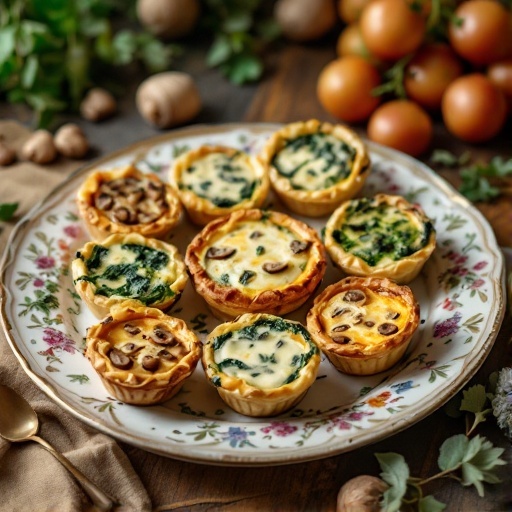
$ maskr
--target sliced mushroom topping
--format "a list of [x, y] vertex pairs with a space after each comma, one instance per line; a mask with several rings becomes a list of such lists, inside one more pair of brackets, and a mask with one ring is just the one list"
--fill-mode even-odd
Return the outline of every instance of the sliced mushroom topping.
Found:
[[131, 335], [136, 335], [140, 333], [141, 331], [142, 330], [138, 327], [132, 324], [128, 323], [126, 323], [123, 327], [126, 332]]
[[254, 231], [250, 234], [249, 238], [252, 239], [256, 239], [261, 237], [262, 235], [263, 237], [263, 233], [259, 231]]
[[305, 251], [310, 247], [311, 243], [307, 241], [304, 241], [294, 240], [290, 243], [290, 247], [291, 251], [295, 254], [298, 254]]
[[356, 325], [360, 324], [363, 320], [363, 314], [361, 313], [359, 313], [354, 316], [353, 321], [354, 325]]
[[378, 331], [379, 333], [386, 336], [392, 335], [398, 332], [398, 328], [395, 324], [389, 323], [384, 323], [380, 325], [379, 324]]
[[153, 333], [154, 335], [151, 339], [156, 343], [162, 345], [169, 345], [175, 342], [175, 336], [168, 330], [163, 326], [159, 325], [154, 328]]
[[154, 182], [150, 180], [148, 183], [148, 188], [146, 192], [147, 196], [151, 199], [155, 201], [159, 199], [163, 196], [164, 192], [164, 186]]
[[119, 206], [115, 207], [112, 213], [114, 218], [117, 222], [126, 223], [126, 224], [131, 223], [133, 222], [134, 212], [129, 210], [127, 207]]
[[145, 370], [153, 372], [157, 370], [159, 366], [160, 362], [159, 358], [158, 357], [154, 357], [150, 355], [146, 355], [145, 357], [144, 355], [142, 362], [142, 366]]
[[274, 274], [279, 273], [287, 269], [289, 263], [285, 262], [267, 262], [262, 265], [263, 270], [268, 273], [270, 274]]
[[163, 349], [159, 351], [157, 355], [162, 359], [169, 361], [175, 360], [177, 357], [166, 349]]
[[144, 213], [140, 212], [142, 213], [138, 213], [137, 218], [139, 223], [146, 224], [154, 221], [160, 217], [160, 214], [155, 212], [151, 213]]
[[375, 322], [371, 321], [366, 321], [365, 324], [365, 326], [370, 327], [370, 328], [374, 326], [375, 324]]
[[138, 345], [134, 344], [136, 343], [129, 342], [120, 347], [120, 349], [124, 354], [131, 355], [142, 349], [142, 346]]
[[400, 313], [399, 312], [391, 311], [387, 313], [386, 318], [386, 319], [393, 320], [394, 320], [400, 317]]
[[136, 189], [136, 190], [129, 192], [126, 197], [127, 198], [127, 202], [132, 206], [136, 206], [144, 197], [144, 191], [140, 189]]
[[337, 333], [346, 331], [347, 330], [350, 328], [350, 325], [346, 324], [342, 324], [332, 328], [331, 332]]
[[221, 260], [226, 259], [232, 256], [236, 252], [236, 248], [228, 247], [214, 247], [209, 248], [206, 253], [206, 258], [217, 260]]
[[332, 341], [339, 344], [346, 344], [350, 343], [351, 340], [352, 339], [347, 336], [339, 334], [331, 336]]
[[110, 315], [106, 317], [101, 321], [101, 324], [105, 325], [111, 323], [113, 321], [113, 317]]
[[360, 290], [349, 290], [349, 291], [345, 293], [343, 300], [346, 302], [357, 303], [355, 304], [362, 305], [366, 300], [366, 295]]
[[110, 210], [114, 204], [114, 200], [112, 196], [108, 194], [104, 193], [102, 193], [96, 198], [95, 202], [95, 206], [99, 209], [104, 210]]
[[351, 311], [351, 309], [347, 307], [337, 307], [333, 312], [331, 316], [331, 318], [335, 318], [335, 317], [343, 315]]
[[116, 367], [122, 370], [126, 370], [132, 367], [133, 362], [128, 356], [118, 349], [114, 348], [109, 351], [108, 356], [112, 364]]

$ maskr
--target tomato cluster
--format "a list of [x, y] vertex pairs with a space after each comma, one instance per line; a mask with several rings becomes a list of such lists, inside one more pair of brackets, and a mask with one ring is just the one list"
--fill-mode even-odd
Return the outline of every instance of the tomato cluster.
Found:
[[338, 58], [327, 64], [318, 77], [317, 94], [320, 102], [330, 114], [348, 123], [367, 122], [368, 138], [416, 156], [428, 149], [432, 138], [434, 116], [440, 116], [449, 132], [465, 142], [476, 143], [488, 141], [501, 131], [508, 115], [512, 115], [512, 11], [498, 0], [338, 0], [338, 12], [345, 25], [337, 41]]

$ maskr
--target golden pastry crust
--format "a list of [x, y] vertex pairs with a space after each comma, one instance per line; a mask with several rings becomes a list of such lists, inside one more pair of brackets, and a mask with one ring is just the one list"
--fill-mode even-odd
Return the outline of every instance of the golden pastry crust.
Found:
[[355, 375], [369, 375], [381, 372], [393, 366], [404, 354], [419, 324], [419, 307], [409, 287], [397, 284], [389, 279], [366, 277], [348, 277], [328, 287], [315, 298], [314, 304], [307, 316], [307, 327], [313, 339], [337, 369], [342, 372]]
[[112, 308], [110, 314], [99, 323], [90, 327], [87, 332], [86, 341], [86, 355], [101, 379], [108, 392], [123, 402], [138, 405], [149, 405], [163, 402], [169, 399], [177, 393], [186, 379], [192, 374], [201, 356], [202, 346], [195, 334], [188, 328], [183, 320], [168, 316], [158, 309], [143, 306], [136, 302], [127, 301]]
[[164, 239], [179, 222], [182, 211], [182, 207], [178, 196], [172, 187], [163, 183], [156, 175], [139, 171], [133, 164], [122, 168], [95, 171], [88, 175], [77, 192], [77, 203], [79, 214], [83, 220], [89, 233], [93, 239], [102, 240], [112, 234], [122, 234], [137, 233], [147, 237]]
[[[78, 294], [97, 318], [102, 318], [108, 314], [111, 307], [127, 300], [136, 300], [147, 305], [164, 311], [170, 308], [179, 298], [188, 281], [185, 264], [176, 247], [163, 241], [132, 233], [127, 235], [112, 235], [101, 242], [92, 241], [85, 244], [78, 252], [71, 265], [73, 281]], [[110, 270], [114, 275], [103, 275], [108, 269], [108, 255], [112, 256], [115, 268]], [[132, 246], [139, 252], [123, 249], [125, 245]], [[98, 259], [98, 255], [102, 251], [106, 253], [102, 258]], [[142, 251], [147, 254], [139, 257], [139, 262], [135, 261]], [[87, 261], [95, 261], [93, 269]], [[122, 290], [123, 285], [129, 290]]]
[[206, 301], [216, 316], [223, 319], [230, 319], [244, 313], [256, 313], [263, 312], [282, 315], [299, 308], [310, 296], [322, 280], [326, 267], [326, 257], [324, 248], [316, 232], [304, 223], [282, 213], [253, 209], [239, 211], [210, 223], [192, 240], [187, 249], [185, 260], [196, 290]]
[[[320, 362], [320, 352], [307, 331], [300, 323], [267, 314], [244, 314], [234, 321], [219, 325], [209, 335], [203, 349], [202, 364], [208, 379], [216, 388], [220, 396], [231, 408], [244, 415], [257, 417], [277, 415], [289, 409], [299, 402], [315, 380]], [[238, 338], [237, 331], [242, 331], [243, 335]]]
[[[170, 182], [175, 188], [192, 222], [202, 226], [213, 220], [239, 210], [244, 209], [258, 208], [262, 206], [268, 194], [270, 186], [268, 174], [259, 161], [243, 151], [234, 148], [222, 146], [201, 146], [182, 155], [176, 160], [170, 172]], [[245, 169], [245, 173], [240, 176], [235, 176], [242, 181], [224, 182], [221, 177], [222, 172], [215, 166], [215, 159], [221, 159], [217, 165], [224, 165], [234, 161], [240, 170]], [[193, 166], [199, 163], [203, 164], [204, 181], [197, 186], [202, 190], [196, 190], [187, 180], [193, 179], [194, 175], [186, 173]], [[213, 190], [219, 190], [220, 197], [213, 197]], [[201, 184], [208, 184], [207, 189], [201, 189]], [[224, 197], [225, 194], [233, 194], [232, 198]], [[224, 183], [224, 189], [218, 186]]]
[[[271, 184], [275, 191], [286, 206], [294, 212], [302, 215], [314, 217], [322, 216], [331, 213], [342, 202], [355, 196], [360, 191], [364, 184], [370, 168], [370, 159], [365, 145], [359, 136], [346, 126], [338, 124], [331, 124], [313, 119], [308, 121], [291, 123], [274, 133], [267, 142], [260, 154], [259, 158], [269, 173]], [[297, 188], [290, 177], [283, 174], [278, 170], [275, 159], [279, 157], [280, 152], [292, 141], [298, 140], [301, 136], [321, 134], [332, 138], [331, 142], [339, 140], [354, 153], [346, 159], [348, 176], [332, 175], [328, 186], [313, 181], [308, 188]], [[332, 166], [336, 173], [340, 171], [340, 166]], [[305, 172], [315, 172], [310, 169], [303, 168]]]
[[[417, 276], [436, 247], [436, 233], [432, 222], [418, 206], [410, 203], [400, 196], [379, 194], [372, 198], [355, 199], [344, 203], [331, 215], [326, 225], [324, 243], [333, 263], [348, 275], [382, 277], [392, 279], [401, 284], [407, 284]], [[348, 244], [343, 247], [339, 237], [346, 231], [349, 235]], [[391, 219], [402, 227], [396, 228], [391, 225]], [[351, 227], [358, 222], [360, 226], [355, 230]], [[354, 220], [354, 215], [358, 215], [359, 219]], [[367, 223], [367, 227], [362, 227], [363, 223]], [[361, 242], [365, 236], [367, 240]], [[388, 221], [385, 225], [387, 215]]]

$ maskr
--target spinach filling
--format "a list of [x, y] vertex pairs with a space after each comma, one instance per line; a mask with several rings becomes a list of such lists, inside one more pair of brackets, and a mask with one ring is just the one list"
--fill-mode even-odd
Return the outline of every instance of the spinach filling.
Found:
[[[136, 256], [133, 262], [123, 262], [107, 265], [103, 272], [99, 272], [107, 259], [111, 249], [100, 245], [95, 246], [90, 257], [86, 259], [81, 254], [77, 256], [83, 260], [89, 275], [78, 277], [76, 281], [84, 281], [94, 284], [96, 289], [94, 294], [107, 297], [118, 296], [138, 300], [145, 305], [157, 304], [174, 295], [174, 291], [170, 288], [170, 284], [161, 281], [157, 276], [157, 272], [168, 264], [169, 256], [163, 252], [143, 245], [131, 244], [120, 244], [121, 249], [135, 254]], [[119, 282], [119, 286], [113, 286], [114, 282]], [[112, 285], [106, 284], [107, 280]]]
[[396, 261], [415, 253], [426, 245], [434, 228], [430, 221], [424, 222], [422, 230], [412, 225], [407, 217], [397, 208], [384, 204], [377, 205], [373, 199], [364, 198], [359, 200], [352, 201], [351, 205], [347, 208], [345, 218], [342, 225], [332, 233], [334, 240], [346, 251], [362, 259], [370, 266], [375, 266], [386, 257]]
[[[238, 340], [248, 341], [250, 349], [257, 350], [258, 342], [268, 338], [271, 330], [279, 332], [290, 332], [302, 336], [308, 344], [309, 350], [305, 353], [298, 355], [294, 355], [289, 364], [293, 367], [293, 371], [284, 381], [281, 385], [289, 384], [298, 378], [301, 370], [308, 362], [312, 356], [318, 353], [318, 349], [312, 341], [308, 331], [300, 324], [292, 323], [280, 318], [263, 318], [236, 331], [230, 331], [215, 337], [212, 341], [214, 351], [217, 351], [223, 347], [228, 340], [235, 338]], [[233, 367], [243, 370], [251, 371], [250, 375], [255, 378], [262, 373], [274, 373], [271, 364], [277, 364], [276, 354], [258, 354], [259, 360], [259, 364], [253, 368], [239, 359], [227, 358], [216, 365], [217, 371], [222, 371], [227, 368]], [[286, 342], [280, 339], [275, 343], [275, 350], [278, 351]]]
[[[284, 148], [273, 157], [272, 164], [281, 175], [288, 178], [293, 188], [298, 190], [307, 189], [324, 189], [333, 186], [346, 178], [350, 175], [356, 152], [355, 148], [340, 140], [322, 133], [314, 133], [300, 136], [294, 139], [288, 140]], [[298, 165], [292, 166], [286, 161], [288, 156], [302, 151], [307, 155]], [[313, 179], [314, 186], [305, 186], [304, 181], [305, 176]], [[320, 161], [324, 161], [323, 165], [319, 165]]]

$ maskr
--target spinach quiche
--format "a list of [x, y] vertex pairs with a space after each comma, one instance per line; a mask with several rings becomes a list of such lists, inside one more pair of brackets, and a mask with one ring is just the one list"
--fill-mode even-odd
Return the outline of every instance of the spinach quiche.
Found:
[[408, 283], [416, 277], [436, 247], [436, 233], [432, 222], [418, 206], [410, 203], [401, 196], [379, 194], [372, 198], [353, 199], [342, 204], [331, 216], [326, 224], [325, 235], [325, 246], [334, 263], [348, 275], [386, 277], [403, 284]]
[[137, 234], [122, 235], [116, 234], [109, 237], [102, 242], [92, 241], [85, 244], [77, 253], [71, 265], [74, 285], [78, 293], [96, 317], [101, 318], [107, 315], [112, 306], [127, 300], [135, 300], [144, 305], [163, 310], [170, 308], [179, 298], [188, 280], [185, 264], [176, 247], [160, 240], [147, 238]]
[[203, 349], [202, 363], [207, 377], [216, 388], [221, 398], [234, 410], [244, 415], [257, 417], [277, 415], [289, 409], [299, 402], [315, 380], [320, 362], [320, 352], [306, 329], [299, 323], [268, 314], [244, 314], [234, 321], [219, 325], [209, 335]]
[[326, 266], [325, 250], [315, 230], [304, 223], [280, 212], [253, 209], [236, 211], [230, 215], [209, 223], [192, 241], [187, 248], [185, 260], [196, 290], [206, 301], [216, 316], [223, 319], [229, 319], [244, 313], [268, 313], [281, 315], [297, 309], [309, 298], [323, 278]]
[[307, 316], [307, 327], [313, 339], [337, 369], [344, 373], [356, 375], [371, 375], [388, 369], [399, 361], [408, 347], [419, 324], [419, 306], [410, 288], [405, 285], [399, 285], [390, 279], [369, 277], [349, 277], [329, 286], [315, 298], [314, 304]]
[[184, 321], [167, 315], [158, 309], [147, 307], [133, 301], [126, 302], [113, 306], [108, 316], [99, 323], [90, 327], [87, 332], [85, 354], [98, 374], [108, 392], [122, 402], [139, 405], [147, 405], [159, 403], [169, 399], [177, 393], [186, 379], [192, 374], [201, 356], [202, 346], [194, 333], [188, 329]]
[[315, 217], [329, 214], [342, 202], [355, 196], [363, 186], [370, 168], [370, 159], [365, 145], [357, 134], [344, 125], [325, 123], [313, 119], [305, 122], [297, 122], [285, 126], [270, 137], [260, 155], [261, 162], [268, 170], [272, 186], [283, 203], [292, 211], [302, 215]]
[[88, 175], [77, 192], [77, 204], [79, 213], [89, 233], [93, 239], [102, 240], [112, 234], [122, 234], [137, 233], [147, 237], [164, 239], [179, 222], [182, 211], [182, 207], [178, 196], [172, 187], [163, 183], [155, 174], [142, 172], [133, 165], [129, 165], [125, 167], [108, 170], [97, 170]]
[[217, 146], [202, 146], [181, 155], [175, 162], [170, 173], [170, 181], [177, 190], [180, 198], [192, 222], [202, 226], [215, 219], [224, 216], [237, 210], [255, 208], [262, 206], [267, 196], [270, 187], [268, 175], [259, 161], [243, 151], [229, 147]]

